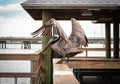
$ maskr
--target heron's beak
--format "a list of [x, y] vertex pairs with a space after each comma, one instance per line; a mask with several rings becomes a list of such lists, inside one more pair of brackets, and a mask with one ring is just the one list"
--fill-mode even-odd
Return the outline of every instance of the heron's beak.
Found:
[[48, 42], [45, 47], [42, 51], [43, 53], [46, 49], [47, 51], [48, 46], [49, 48], [52, 43], [53, 45], [53, 40], [55, 39], [51, 38]]

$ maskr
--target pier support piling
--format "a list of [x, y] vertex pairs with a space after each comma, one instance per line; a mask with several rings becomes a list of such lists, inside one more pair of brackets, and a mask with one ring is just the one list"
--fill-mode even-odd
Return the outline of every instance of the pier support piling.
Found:
[[[51, 49], [50, 48], [46, 50], [43, 54], [42, 60], [42, 64], [43, 72], [42, 71], [43, 77], [43, 84], [53, 84], [52, 79], [53, 78], [52, 75], [53, 71], [52, 73], [52, 60], [51, 53]], [[43, 24], [47, 23], [46, 22], [52, 18], [52, 12], [48, 10], [43, 10], [42, 12], [42, 16]], [[46, 36], [42, 38], [42, 47], [43, 49], [51, 37], [51, 35], [47, 36]]]
[[105, 45], [106, 49], [106, 58], [111, 58], [111, 38], [110, 34], [111, 36], [110, 23], [108, 22], [106, 23], [105, 24], [105, 43], [106, 47]]
[[4, 49], [8, 48], [6, 46], [6, 41], [0, 41], [0, 48]]
[[114, 54], [113, 55], [115, 59], [118, 59], [119, 57], [119, 22], [117, 18], [114, 20], [113, 29], [113, 34], [114, 42], [113, 46], [114, 50], [113, 52]]

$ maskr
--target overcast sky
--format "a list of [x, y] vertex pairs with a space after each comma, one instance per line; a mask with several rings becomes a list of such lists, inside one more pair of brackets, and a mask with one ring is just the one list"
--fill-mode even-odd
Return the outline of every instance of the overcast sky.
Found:
[[[27, 0], [0, 0], [0, 37], [5, 37], [9, 36], [16, 37], [28, 37], [32, 36], [29, 34], [39, 28], [42, 24], [42, 22], [40, 21], [36, 21], [21, 7], [20, 3], [24, 2], [25, 1]], [[90, 21], [80, 21], [80, 23], [85, 32], [88, 37], [103, 37], [104, 35], [104, 24], [94, 24]], [[69, 35], [71, 32], [71, 22], [69, 21], [60, 21], [61, 26], [64, 28], [65, 32]]]

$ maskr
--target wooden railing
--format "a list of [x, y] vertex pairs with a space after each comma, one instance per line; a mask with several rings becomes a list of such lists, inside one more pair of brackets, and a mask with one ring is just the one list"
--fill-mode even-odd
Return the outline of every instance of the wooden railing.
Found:
[[22, 60], [20, 61], [24, 60], [28, 61], [27, 60], [31, 62], [31, 71], [29, 72], [0, 72], [0, 78], [4, 77], [5, 78], [11, 78], [9, 77], [14, 78], [15, 78], [14, 84], [17, 84], [17, 78], [30, 78], [30, 84], [40, 84], [40, 83], [42, 79], [42, 75], [41, 71], [42, 73], [41, 59], [40, 51], [36, 52], [32, 54], [0, 54], [0, 60]]
[[[4, 77], [7, 78], [12, 77], [13, 78], [14, 76], [15, 80], [15, 83], [13, 84], [17, 84], [17, 78], [30, 78], [31, 80], [30, 79], [30, 84], [42, 84], [39, 82], [42, 82], [42, 71], [41, 60], [42, 62], [41, 56], [42, 58], [40, 51], [36, 52], [32, 54], [0, 54], [0, 60], [22, 60], [20, 61], [24, 60], [28, 60], [31, 61], [31, 72], [0, 72], [0, 78]], [[80, 50], [85, 51], [86, 55], [85, 53], [86, 57], [88, 57], [88, 52], [91, 51], [105, 51], [105, 48], [83, 48]], [[114, 50], [112, 49], [111, 49], [112, 51]]]
[[[105, 51], [107, 49], [103, 48], [80, 48], [81, 51], [85, 51], [85, 57], [86, 57], [90, 56], [88, 54], [88, 52], [92, 51], [96, 51], [94, 52], [99, 51]], [[113, 51], [113, 48], [111, 48], [111, 51]], [[120, 52], [120, 49], [119, 50]]]

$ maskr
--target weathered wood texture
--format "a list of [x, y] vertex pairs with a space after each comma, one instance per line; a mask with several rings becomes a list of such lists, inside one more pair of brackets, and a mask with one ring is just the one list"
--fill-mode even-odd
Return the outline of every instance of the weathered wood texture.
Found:
[[79, 84], [79, 83], [75, 77], [74, 76], [72, 70], [66, 65], [68, 64], [57, 64], [57, 62], [61, 59], [53, 59], [54, 70], [53, 81], [54, 79], [54, 84]]
[[120, 69], [120, 59], [116, 60], [118, 59], [109, 59], [105, 58], [107, 59], [103, 58], [89, 58], [91, 59], [87, 58], [82, 58], [84, 59], [81, 58], [80, 60], [76, 60], [70, 61], [69, 60], [68, 65], [70, 68], [79, 69]]
[[[53, 15], [55, 19], [60, 20], [70, 20], [70, 18], [74, 17], [74, 18], [82, 20], [82, 19], [85, 20], [97, 20], [97, 22], [106, 23], [104, 22], [110, 21], [108, 22], [113, 22], [113, 20], [112, 20], [115, 15], [120, 15], [120, 1], [118, 0], [103, 0], [105, 1], [101, 0], [45, 0], [47, 1], [41, 0], [27, 0], [27, 1], [21, 4], [24, 9], [35, 19], [37, 20], [41, 20], [42, 18], [42, 10], [51, 10], [53, 11]], [[87, 9], [91, 11], [93, 15], [91, 16], [82, 16], [83, 11], [87, 10]], [[120, 18], [119, 16], [118, 18]], [[119, 21], [120, 23], [120, 20]]]
[[[51, 58], [52, 60], [51, 55], [51, 49], [50, 48], [48, 49], [43, 53], [42, 57], [42, 61], [43, 75], [43, 84], [52, 84], [52, 76], [51, 78], [52, 74], [52, 62]], [[45, 24], [48, 20], [52, 18], [52, 12], [48, 10], [43, 10], [42, 12], [42, 16], [43, 24]], [[51, 36], [52, 35], [44, 37], [42, 39], [42, 48], [43, 50], [45, 46], [49, 40]]]

